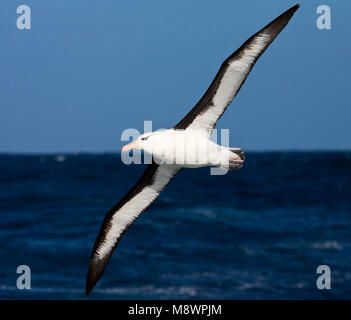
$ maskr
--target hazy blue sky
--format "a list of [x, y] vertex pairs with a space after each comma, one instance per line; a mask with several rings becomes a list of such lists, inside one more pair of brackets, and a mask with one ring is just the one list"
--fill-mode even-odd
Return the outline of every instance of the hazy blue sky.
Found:
[[[276, 0], [180, 1], [149, 0], [143, 1], [1, 0], [0, 9], [0, 152], [116, 151], [120, 150], [122, 143], [120, 137], [123, 129], [132, 127], [142, 130], [144, 120], [153, 120], [154, 129], [171, 127], [191, 109], [207, 88], [223, 60], [260, 28], [297, 2]], [[259, 60], [239, 94], [218, 124], [218, 128], [230, 128], [230, 144], [250, 150], [305, 149], [351, 149], [350, 25], [351, 1], [301, 0], [302, 6], [288, 26]], [[20, 31], [16, 26], [16, 7], [22, 4], [29, 5], [32, 11], [32, 29]], [[317, 7], [323, 4], [330, 5], [332, 16], [332, 30], [317, 30]]]

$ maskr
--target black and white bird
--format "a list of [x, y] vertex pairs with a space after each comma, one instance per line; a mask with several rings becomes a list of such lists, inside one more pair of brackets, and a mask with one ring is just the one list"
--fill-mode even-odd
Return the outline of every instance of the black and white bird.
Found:
[[195, 168], [205, 166], [221, 167], [231, 170], [242, 167], [244, 159], [243, 151], [238, 148], [229, 148], [218, 145], [210, 140], [210, 136], [217, 122], [239, 91], [257, 60], [288, 23], [298, 8], [298, 3], [278, 17], [250, 38], [236, 51], [224, 61], [211, 84], [203, 96], [190, 112], [177, 124], [172, 129], [147, 133], [140, 136], [132, 143], [123, 147], [122, 151], [134, 149], [141, 149], [148, 153], [152, 154], [153, 159], [140, 179], [130, 191], [113, 207], [106, 214], [94, 246], [86, 281], [86, 294], [88, 295], [101, 277], [112, 254], [123, 234], [127, 229], [138, 217], [156, 198], [178, 172], [185, 167]]

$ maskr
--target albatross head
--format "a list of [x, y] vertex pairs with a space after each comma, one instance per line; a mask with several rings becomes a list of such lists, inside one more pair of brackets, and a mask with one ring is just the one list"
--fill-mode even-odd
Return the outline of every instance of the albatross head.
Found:
[[127, 151], [134, 149], [140, 149], [145, 150], [145, 147], [147, 147], [147, 145], [151, 144], [151, 139], [148, 139], [153, 135], [152, 131], [151, 133], [146, 133], [139, 136], [135, 141], [130, 144], [126, 145], [122, 147], [122, 152]]

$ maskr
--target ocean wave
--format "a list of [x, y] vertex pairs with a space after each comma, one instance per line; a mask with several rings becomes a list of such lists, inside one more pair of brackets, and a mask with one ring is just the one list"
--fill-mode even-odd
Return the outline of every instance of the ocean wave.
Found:
[[343, 249], [343, 246], [339, 244], [336, 240], [328, 240], [328, 241], [312, 243], [310, 246], [311, 248], [325, 250], [337, 250], [339, 251]]

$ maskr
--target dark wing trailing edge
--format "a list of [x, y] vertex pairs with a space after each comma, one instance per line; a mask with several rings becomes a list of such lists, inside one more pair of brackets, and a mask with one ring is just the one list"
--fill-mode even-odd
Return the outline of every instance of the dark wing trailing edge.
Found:
[[201, 128], [207, 130], [210, 135], [218, 120], [232, 101], [244, 83], [251, 70], [258, 59], [288, 23], [298, 8], [299, 8], [299, 3], [285, 12], [262, 29], [246, 41], [241, 47], [225, 60], [211, 84], [203, 96], [195, 106], [173, 129], [186, 129], [188, 128], [197, 129]]
[[86, 281], [86, 295], [88, 295], [101, 277], [114, 250], [123, 234], [127, 229], [137, 218], [157, 197], [172, 179], [181, 169], [174, 168], [164, 165], [160, 166], [153, 162], [149, 165], [141, 178], [135, 185], [114, 207], [109, 210], [104, 219], [98, 236], [95, 242]]

